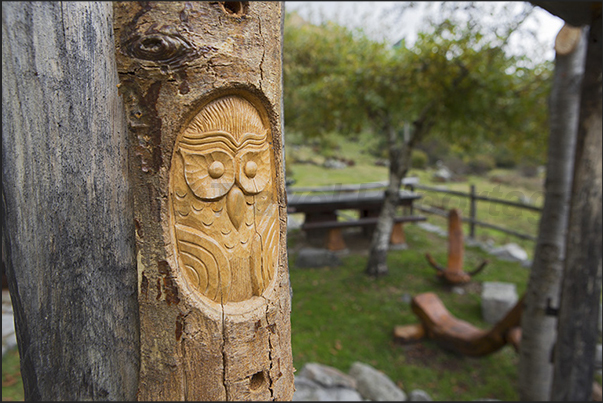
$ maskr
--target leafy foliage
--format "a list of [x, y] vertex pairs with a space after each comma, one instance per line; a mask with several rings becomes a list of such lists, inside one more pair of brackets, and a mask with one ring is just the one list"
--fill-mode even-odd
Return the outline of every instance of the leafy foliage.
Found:
[[331, 22], [315, 25], [307, 24], [296, 14], [287, 14], [285, 22], [284, 71], [285, 122], [288, 129], [293, 129], [308, 137], [323, 136], [335, 131], [344, 134], [352, 134], [368, 128], [385, 139], [385, 132], [392, 127], [403, 139], [404, 125], [414, 122], [427, 112], [432, 134], [444, 140], [453, 142], [468, 153], [490, 144], [505, 145], [520, 153], [544, 159], [542, 143], [548, 131], [546, 127], [546, 101], [552, 68], [549, 62], [532, 67], [518, 56], [510, 56], [505, 52], [506, 40], [512, 31], [512, 26], [487, 35], [480, 31], [484, 29], [472, 19], [463, 22], [446, 19], [431, 27], [431, 31], [420, 33], [416, 42], [408, 49], [403, 40], [393, 47], [384, 42], [372, 41], [359, 31], [353, 31]]

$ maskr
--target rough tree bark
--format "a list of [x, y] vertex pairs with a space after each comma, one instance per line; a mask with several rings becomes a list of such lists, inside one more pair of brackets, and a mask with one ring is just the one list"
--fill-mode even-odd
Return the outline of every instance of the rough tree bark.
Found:
[[115, 34], [118, 66], [131, 138], [131, 173], [134, 189], [141, 331], [141, 365], [138, 400], [291, 400], [293, 392], [293, 372], [290, 339], [290, 293], [286, 248], [286, 205], [282, 148], [281, 75], [282, 2], [116, 2], [115, 7]]
[[433, 125], [433, 120], [430, 115], [434, 104], [430, 103], [424, 109], [418, 119], [411, 124], [407, 133], [403, 136], [390, 124], [387, 118], [384, 119], [384, 132], [388, 135], [389, 158], [390, 163], [388, 181], [388, 186], [385, 192], [384, 202], [371, 241], [368, 260], [365, 273], [373, 277], [380, 277], [388, 274], [387, 257], [394, 218], [399, 201], [399, 192], [402, 181], [410, 168], [411, 160], [410, 156], [414, 147], [430, 130]]
[[586, 37], [582, 34], [583, 30], [566, 24], [558, 34], [555, 45], [556, 55], [555, 71], [549, 105], [550, 130], [545, 188], [545, 200], [539, 226], [539, 233], [524, 302], [524, 310], [522, 316], [518, 388], [521, 400], [538, 401], [549, 400], [553, 370], [551, 356], [556, 337], [557, 318], [547, 313], [547, 307], [558, 307], [563, 267], [574, 161], [575, 146], [578, 127], [581, 83], [584, 70], [584, 62], [586, 46]]
[[121, 100], [116, 87], [118, 80], [112, 31], [112, 4], [97, 2], [3, 2], [2, 7], [2, 184], [8, 242], [7, 273], [14, 312], [22, 375], [26, 400], [133, 400], [137, 389], [139, 361], [139, 335], [133, 215], [129, 188], [126, 141], [127, 129]]
[[601, 201], [602, 197], [602, 79], [601, 74], [602, 66], [601, 3], [593, 11], [592, 20], [589, 28], [585, 67], [582, 89], [580, 112], [569, 218], [568, 233], [566, 241], [566, 256], [560, 301], [557, 331], [558, 335], [554, 353], [554, 373], [551, 400], [587, 401], [591, 398], [594, 367], [594, 357], [597, 338], [597, 324], [600, 313], [599, 306], [601, 293], [602, 227]]

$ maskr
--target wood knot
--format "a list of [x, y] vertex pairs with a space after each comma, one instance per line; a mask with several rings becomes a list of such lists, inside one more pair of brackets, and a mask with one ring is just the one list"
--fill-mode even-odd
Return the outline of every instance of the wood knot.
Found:
[[135, 58], [171, 65], [178, 65], [197, 57], [198, 55], [193, 46], [185, 39], [177, 35], [171, 35], [160, 33], [153, 33], [144, 35], [137, 34], [133, 36], [124, 44], [124, 48], [129, 55]]

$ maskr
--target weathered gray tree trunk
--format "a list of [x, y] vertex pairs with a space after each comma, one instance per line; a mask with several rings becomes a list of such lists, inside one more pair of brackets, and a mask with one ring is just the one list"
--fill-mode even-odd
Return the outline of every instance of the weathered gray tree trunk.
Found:
[[291, 400], [293, 392], [293, 372], [290, 339], [290, 295], [286, 243], [286, 206], [282, 144], [282, 2], [115, 2], [115, 35], [121, 92], [125, 100], [131, 145], [130, 168], [134, 192], [141, 332], [141, 362], [138, 400]]
[[598, 8], [593, 8], [592, 22], [589, 29], [587, 51], [582, 89], [580, 112], [568, 230], [566, 245], [566, 255], [558, 319], [557, 338], [554, 353], [554, 373], [551, 400], [587, 401], [591, 398], [594, 367], [594, 357], [597, 338], [597, 328], [601, 287], [602, 241], [602, 137], [602, 83], [601, 79], [602, 61], [601, 8], [599, 3]]
[[16, 330], [26, 400], [133, 400], [137, 389], [139, 364], [139, 333], [132, 206], [129, 188], [126, 145], [127, 131], [122, 104], [117, 89], [118, 81], [112, 32], [112, 4], [101, 2], [2, 2], [2, 141], [3, 203], [9, 247], [7, 273], [15, 317]]
[[566, 24], [558, 34], [555, 46], [556, 50], [556, 62], [552, 91], [549, 104], [550, 130], [545, 188], [545, 199], [539, 226], [538, 238], [525, 297], [521, 323], [522, 333], [519, 368], [518, 385], [520, 400], [540, 401], [549, 400], [553, 370], [551, 356], [556, 337], [557, 317], [547, 314], [547, 306], [558, 307], [565, 249], [565, 244], [574, 161], [575, 145], [577, 135], [580, 99], [586, 44], [586, 38], [581, 29]]
[[395, 129], [389, 126], [385, 128], [388, 136], [389, 158], [390, 165], [389, 167], [388, 186], [385, 192], [384, 202], [371, 241], [369, 256], [366, 271], [368, 275], [375, 277], [383, 276], [388, 274], [387, 257], [392, 229], [393, 223], [399, 201], [399, 192], [402, 181], [410, 167], [410, 155], [412, 151], [412, 147], [408, 143], [400, 142]]
[[399, 192], [401, 184], [411, 166], [411, 155], [415, 145], [430, 131], [434, 123], [432, 113], [434, 103], [432, 102], [425, 107], [418, 119], [404, 129], [405, 133], [401, 136], [396, 129], [389, 124], [388, 120], [384, 118], [383, 131], [388, 135], [389, 159], [390, 165], [389, 169], [388, 186], [386, 191], [383, 205], [371, 241], [365, 273], [372, 277], [380, 277], [388, 274], [387, 255], [395, 215], [399, 200]]

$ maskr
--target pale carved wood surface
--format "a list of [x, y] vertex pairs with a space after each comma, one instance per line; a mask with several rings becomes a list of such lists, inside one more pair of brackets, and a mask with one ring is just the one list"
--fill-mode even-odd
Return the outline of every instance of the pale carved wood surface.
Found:
[[245, 301], [253, 296], [261, 296], [270, 283], [275, 273], [278, 214], [274, 197], [270, 143], [270, 133], [259, 113], [250, 102], [236, 94], [211, 101], [195, 118], [183, 133], [177, 145], [172, 165], [170, 197], [174, 212], [172, 218], [178, 250], [178, 259], [190, 286], [212, 301], [224, 303]]
[[141, 331], [141, 367], [138, 400], [291, 400], [294, 388], [290, 335], [290, 296], [286, 244], [286, 206], [282, 146], [282, 2], [118, 2], [114, 4], [117, 59], [130, 134], [130, 174], [134, 182], [134, 207], [136, 223]]

